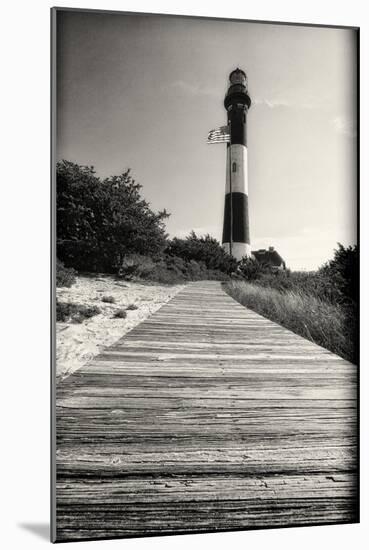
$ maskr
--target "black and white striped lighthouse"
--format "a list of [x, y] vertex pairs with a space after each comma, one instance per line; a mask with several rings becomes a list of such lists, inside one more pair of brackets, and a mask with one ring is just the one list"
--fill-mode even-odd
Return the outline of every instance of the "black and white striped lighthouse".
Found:
[[247, 77], [244, 71], [238, 68], [229, 75], [229, 87], [224, 101], [224, 105], [227, 111], [228, 129], [230, 136], [230, 141], [227, 145], [227, 163], [225, 201], [222, 245], [224, 249], [238, 260], [245, 256], [251, 257], [248, 206], [248, 191], [246, 121], [247, 113], [251, 103], [247, 88]]

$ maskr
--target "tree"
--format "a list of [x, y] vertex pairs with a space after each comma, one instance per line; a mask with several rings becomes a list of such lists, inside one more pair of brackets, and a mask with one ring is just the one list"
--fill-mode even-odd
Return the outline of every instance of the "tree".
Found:
[[118, 176], [113, 176], [102, 180], [97, 177], [93, 167], [83, 166], [64, 160], [57, 164], [57, 256], [69, 267], [73, 267], [79, 270], [113, 272], [118, 270], [125, 255], [132, 253], [151, 255], [160, 254], [167, 244], [164, 221], [168, 216], [166, 210], [156, 213], [151, 210], [148, 203], [140, 196], [142, 186], [131, 177], [129, 170]]

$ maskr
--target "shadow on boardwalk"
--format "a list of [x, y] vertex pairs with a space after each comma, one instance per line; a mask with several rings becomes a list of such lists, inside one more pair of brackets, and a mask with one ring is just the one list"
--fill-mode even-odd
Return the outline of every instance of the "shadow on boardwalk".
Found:
[[191, 283], [152, 316], [59, 385], [57, 392], [57, 540], [93, 538], [325, 523], [356, 521], [356, 367], [350, 363], [241, 306], [225, 293], [218, 282]]

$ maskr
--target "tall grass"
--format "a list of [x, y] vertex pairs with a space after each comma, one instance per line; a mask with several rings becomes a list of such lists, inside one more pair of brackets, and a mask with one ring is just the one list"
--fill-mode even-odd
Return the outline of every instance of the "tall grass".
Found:
[[322, 300], [317, 297], [298, 290], [290, 291], [280, 291], [269, 287], [265, 287], [242, 281], [230, 281], [225, 284], [225, 289], [236, 301], [275, 322], [348, 360], [353, 361], [354, 357], [354, 342], [347, 330], [347, 321], [345, 309], [338, 305]]

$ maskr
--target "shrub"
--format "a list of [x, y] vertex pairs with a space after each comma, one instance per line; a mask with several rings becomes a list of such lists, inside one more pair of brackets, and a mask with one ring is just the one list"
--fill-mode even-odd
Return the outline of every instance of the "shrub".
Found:
[[115, 298], [112, 296], [103, 296], [101, 299], [101, 301], [105, 303], [109, 303], [111, 304], [115, 303]]
[[352, 342], [353, 354], [353, 362], [357, 363], [359, 359], [359, 260], [359, 252], [357, 246], [350, 246], [346, 248], [338, 242], [338, 247], [334, 252], [334, 258], [321, 267], [318, 273], [326, 280], [330, 282], [333, 292], [335, 303], [340, 304], [345, 314], [345, 331], [349, 342]]
[[147, 278], [154, 268], [155, 264], [151, 258], [147, 256], [136, 254], [132, 254], [124, 257], [123, 261], [120, 267], [117, 275], [126, 280], [130, 280], [136, 277]]
[[157, 267], [160, 267], [159, 273], [163, 272], [164, 270], [169, 271], [171, 275], [174, 279], [182, 281], [188, 279], [188, 262], [181, 258], [177, 256], [172, 256], [168, 254], [163, 254], [157, 263]]
[[345, 248], [342, 244], [338, 243], [338, 247], [334, 252], [334, 258], [325, 264], [320, 268], [319, 273], [322, 277], [328, 279], [335, 290], [336, 301], [344, 305], [352, 303], [358, 304], [359, 283], [359, 259], [358, 248], [356, 245]]
[[72, 268], [66, 268], [63, 263], [57, 259], [56, 264], [56, 287], [70, 287], [74, 284], [76, 280], [76, 276], [77, 272]]
[[139, 307], [134, 304], [129, 304], [126, 309], [127, 310], [131, 310], [131, 311], [135, 310], [139, 309], [137, 308]]
[[114, 313], [113, 318], [121, 318], [123, 319], [127, 317], [127, 314], [125, 310], [123, 309], [119, 309]]
[[61, 302], [57, 300], [56, 305], [56, 321], [66, 322], [70, 320], [74, 322], [81, 323], [83, 320], [88, 319], [102, 312], [97, 306], [84, 306], [84, 305], [66, 302]]
[[151, 281], [163, 284], [176, 284], [183, 283], [186, 279], [185, 275], [176, 273], [176, 272], [168, 268], [164, 265], [157, 265], [150, 275], [150, 279]]
[[186, 260], [176, 256], [165, 254], [152, 259], [146, 256], [136, 255], [130, 255], [125, 258], [118, 274], [125, 279], [129, 279], [138, 278], [164, 284], [178, 284], [187, 281], [205, 280], [207, 279], [224, 281], [229, 279], [228, 275], [217, 269], [208, 269], [204, 261]]
[[192, 259], [188, 262], [187, 267], [187, 272], [188, 276], [191, 280], [195, 280], [202, 279], [205, 271], [206, 269], [207, 268], [196, 261]]
[[260, 278], [263, 274], [271, 273], [270, 267], [265, 264], [261, 263], [256, 260], [247, 257], [243, 257], [238, 264], [236, 271], [237, 274], [242, 276], [245, 279], [249, 281], [253, 281]]
[[188, 262], [178, 256], [168, 255], [170, 254], [164, 254], [162, 257], [162, 263], [169, 269], [179, 274], [184, 274], [187, 270], [187, 268]]

